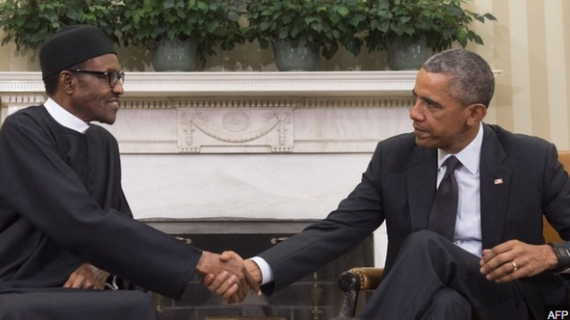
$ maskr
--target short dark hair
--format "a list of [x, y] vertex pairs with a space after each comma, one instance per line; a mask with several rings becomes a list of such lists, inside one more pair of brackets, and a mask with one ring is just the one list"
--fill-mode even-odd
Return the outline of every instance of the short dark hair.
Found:
[[426, 61], [422, 67], [426, 72], [444, 74], [450, 77], [450, 94], [461, 102], [465, 106], [477, 103], [482, 103], [487, 109], [494, 94], [495, 86], [495, 81], [493, 73], [488, 63], [480, 56], [473, 52], [463, 49], [451, 49], [436, 54]]
[[[58, 86], [59, 78], [59, 74], [62, 72], [59, 72], [45, 77], [43, 80], [46, 94], [50, 97], [54, 95], [56, 93]], [[85, 63], [85, 61], [68, 67], [66, 70], [71, 70], [82, 69]]]

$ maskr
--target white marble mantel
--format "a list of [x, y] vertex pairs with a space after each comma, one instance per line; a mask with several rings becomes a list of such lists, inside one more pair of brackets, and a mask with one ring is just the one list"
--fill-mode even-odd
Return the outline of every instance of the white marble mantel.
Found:
[[[293, 73], [271, 72], [221, 72], [175, 73], [127, 72], [121, 113], [116, 124], [109, 129], [118, 137], [123, 153], [189, 153], [356, 152], [369, 152], [377, 140], [401, 131], [404, 125], [408, 130], [407, 117], [400, 117], [410, 103], [411, 94], [416, 72], [381, 72], [303, 72]], [[2, 119], [19, 109], [31, 105], [40, 104], [44, 101], [43, 86], [39, 72], [0, 72], [0, 94], [3, 104]], [[385, 125], [377, 126], [379, 120]]]
[[[134, 72], [127, 73], [121, 111], [116, 124], [108, 129], [118, 138], [123, 154], [152, 153], [323, 153], [370, 152], [378, 140], [409, 129], [406, 109], [411, 103], [411, 94], [416, 72], [382, 72], [305, 72], [293, 73], [271, 72], [220, 72], [174, 73]], [[45, 98], [40, 74], [36, 72], [0, 72], [0, 94], [3, 104], [2, 119], [19, 109], [31, 105], [41, 104]]]
[[[177, 73], [127, 72], [121, 109], [116, 124], [107, 127], [118, 139], [122, 155], [125, 191], [137, 218], [226, 219], [319, 219], [325, 217], [358, 183], [377, 142], [390, 136], [411, 130], [408, 108], [414, 101], [411, 93], [417, 72], [370, 71], [366, 72], [209, 72]], [[42, 103], [45, 99], [40, 74], [36, 72], [0, 72], [0, 95], [2, 103], [2, 119], [21, 108]], [[376, 239], [377, 246], [385, 246], [384, 230], [379, 230]], [[381, 249], [376, 261], [384, 261]]]

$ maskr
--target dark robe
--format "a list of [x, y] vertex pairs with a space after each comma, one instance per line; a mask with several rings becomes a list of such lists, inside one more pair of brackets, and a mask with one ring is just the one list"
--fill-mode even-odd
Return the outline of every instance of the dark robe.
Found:
[[27, 292], [42, 288], [61, 288], [72, 272], [83, 263], [89, 263], [142, 287], [173, 298], [179, 298], [191, 277], [201, 253], [199, 249], [187, 245], [134, 219], [121, 186], [121, 168], [117, 140], [104, 128], [92, 124], [85, 135], [64, 127], [55, 121], [43, 106], [23, 109], [6, 118], [0, 130], [0, 293]]

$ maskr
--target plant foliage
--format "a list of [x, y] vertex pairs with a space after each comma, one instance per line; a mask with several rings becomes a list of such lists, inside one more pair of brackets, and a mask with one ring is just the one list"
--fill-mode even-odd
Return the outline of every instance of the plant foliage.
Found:
[[464, 48], [470, 40], [478, 44], [483, 44], [482, 38], [470, 29], [470, 24], [476, 20], [483, 23], [487, 20], [497, 20], [494, 16], [488, 13], [480, 14], [462, 8], [461, 7], [472, 0], [370, 0], [366, 2], [368, 6], [368, 33], [365, 38], [369, 50], [385, 50], [386, 43], [400, 37], [410, 37], [414, 39], [425, 38], [428, 46], [436, 51], [440, 51], [449, 48], [456, 41]]
[[219, 0], [123, 0], [121, 7], [121, 38], [124, 45], [136, 45], [140, 44], [150, 46], [152, 42], [165, 38], [185, 40], [191, 38], [197, 41], [198, 51], [202, 60], [206, 59], [204, 54], [211, 55], [216, 54], [214, 48], [218, 46], [223, 50], [231, 50], [234, 46], [245, 42], [238, 20], [239, 16], [236, 6], [227, 1]]
[[12, 41], [16, 44], [16, 50], [36, 49], [40, 47], [47, 38], [63, 26], [79, 24], [88, 24], [98, 26], [114, 41], [119, 42], [114, 32], [116, 28], [117, 17], [113, 9], [114, 0], [5, 0], [0, 2], [0, 26], [6, 34], [1, 43], [4, 45]]
[[322, 55], [329, 59], [336, 53], [340, 45], [344, 46], [347, 50], [355, 55], [359, 53], [360, 49], [363, 44], [361, 39], [357, 37], [358, 32], [363, 30], [366, 19], [365, 12], [366, 8], [361, 0], [248, 0], [246, 15], [249, 25], [245, 27], [244, 32], [249, 41], [258, 40], [262, 48], [268, 49], [269, 45], [277, 39], [287, 39], [298, 42], [299, 45], [304, 45], [309, 42], [317, 43], [322, 49]]

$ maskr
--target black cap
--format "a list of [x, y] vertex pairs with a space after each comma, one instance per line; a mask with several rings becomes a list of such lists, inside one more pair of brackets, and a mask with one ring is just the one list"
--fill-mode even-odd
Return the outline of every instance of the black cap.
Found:
[[116, 54], [113, 44], [100, 28], [89, 25], [75, 25], [63, 27], [59, 30], [44, 43], [40, 50], [39, 57], [42, 74], [43, 79], [51, 75], [59, 72], [68, 67], [95, 57], [111, 53]]

